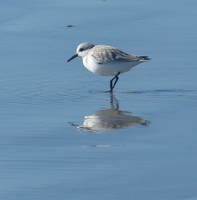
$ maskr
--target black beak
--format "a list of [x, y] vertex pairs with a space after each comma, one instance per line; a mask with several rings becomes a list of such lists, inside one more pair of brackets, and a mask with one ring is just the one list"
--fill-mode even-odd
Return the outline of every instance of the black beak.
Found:
[[68, 62], [77, 57], [78, 57], [78, 54], [73, 55], [70, 59], [68, 59], [67, 63]]

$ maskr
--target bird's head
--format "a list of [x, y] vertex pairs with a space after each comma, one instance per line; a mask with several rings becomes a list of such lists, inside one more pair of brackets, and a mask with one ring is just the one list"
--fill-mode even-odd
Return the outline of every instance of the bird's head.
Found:
[[77, 47], [76, 54], [71, 57], [67, 62], [68, 62], [75, 58], [79, 56], [83, 58], [84, 57], [87, 55], [88, 51], [94, 47], [94, 45], [90, 43], [83, 43], [81, 44]]

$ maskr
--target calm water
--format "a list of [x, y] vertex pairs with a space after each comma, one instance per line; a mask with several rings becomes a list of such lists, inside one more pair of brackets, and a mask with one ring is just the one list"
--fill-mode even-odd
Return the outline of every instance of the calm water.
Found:
[[[22, 199], [26, 200], [61, 199], [107, 199], [164, 200], [197, 199], [197, 159], [196, 155], [197, 147], [196, 121], [197, 117], [197, 71], [195, 60], [197, 50], [196, 1], [192, 0], [184, 1], [166, 1], [146, 0], [104, 1], [98, 0], [81, 2], [60, 0], [54, 1], [17, 1], [10, 0], [0, 3], [0, 69], [0, 180], [0, 198], [6, 200]], [[139, 55], [147, 55], [151, 57], [152, 61], [139, 65], [128, 73], [121, 75], [113, 94], [105, 93], [109, 88], [109, 81], [111, 77], [100, 77], [91, 73], [84, 68], [79, 58], [67, 64], [67, 59], [73, 55], [78, 44], [86, 41], [96, 44], [106, 44], [115, 46], [125, 51]]]

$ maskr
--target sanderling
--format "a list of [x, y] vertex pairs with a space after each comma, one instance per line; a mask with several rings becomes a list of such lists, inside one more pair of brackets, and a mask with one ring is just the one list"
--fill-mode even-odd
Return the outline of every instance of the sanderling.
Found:
[[112, 92], [119, 78], [119, 75], [130, 70], [133, 67], [143, 62], [150, 60], [151, 59], [147, 56], [138, 56], [126, 53], [116, 48], [111, 46], [101, 45], [95, 45], [88, 43], [82, 43], [77, 47], [76, 54], [71, 57], [67, 62], [71, 61], [73, 59], [79, 56], [82, 57], [84, 66], [90, 71], [98, 75], [103, 76], [114, 76], [110, 81], [110, 92]]

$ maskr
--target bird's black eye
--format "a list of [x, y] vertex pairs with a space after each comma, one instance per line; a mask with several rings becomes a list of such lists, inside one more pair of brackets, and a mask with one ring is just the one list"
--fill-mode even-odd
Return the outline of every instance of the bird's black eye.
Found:
[[79, 52], [81, 52], [85, 49], [81, 48], [80, 47]]

